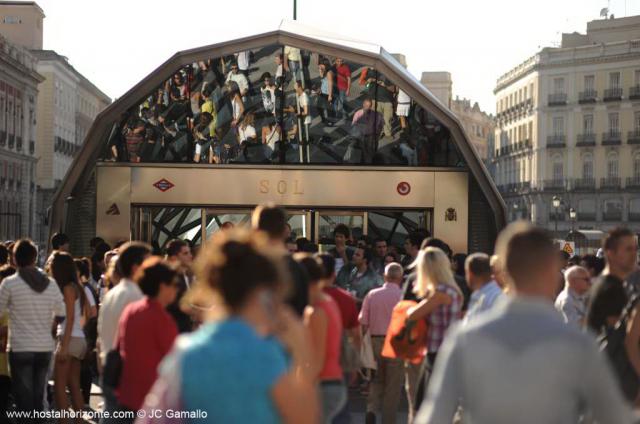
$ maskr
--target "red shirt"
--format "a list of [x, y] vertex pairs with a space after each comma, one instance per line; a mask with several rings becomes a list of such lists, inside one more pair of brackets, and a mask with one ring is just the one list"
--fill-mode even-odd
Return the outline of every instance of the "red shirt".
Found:
[[116, 394], [120, 403], [128, 409], [137, 410], [142, 407], [144, 399], [157, 377], [157, 367], [165, 355], [169, 352], [178, 333], [174, 320], [156, 300], [146, 297], [126, 306], [119, 321], [116, 343], [119, 348], [123, 363], [122, 375]]
[[323, 310], [327, 317], [327, 331], [325, 343], [325, 355], [323, 367], [318, 376], [319, 380], [342, 380], [343, 376], [343, 372], [340, 363], [342, 332], [343, 329], [341, 321], [340, 311], [335, 301], [330, 297], [325, 301], [321, 301], [314, 305]]
[[347, 329], [351, 329], [359, 326], [357, 305], [355, 300], [350, 293], [336, 286], [325, 287], [324, 292], [331, 296], [336, 303], [341, 313], [342, 318], [343, 328]]
[[351, 72], [348, 66], [344, 63], [341, 65], [336, 67], [337, 79], [337, 84], [338, 90], [342, 91], [346, 91], [348, 87], [348, 81], [351, 77]]

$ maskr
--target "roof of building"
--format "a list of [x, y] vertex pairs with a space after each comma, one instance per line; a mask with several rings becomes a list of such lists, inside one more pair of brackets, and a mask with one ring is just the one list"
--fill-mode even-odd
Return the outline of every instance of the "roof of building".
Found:
[[31, 50], [31, 52], [40, 62], [49, 61], [56, 61], [63, 64], [69, 71], [75, 75], [86, 88], [98, 97], [101, 97], [104, 102], [108, 104], [111, 103], [111, 98], [103, 92], [89, 80], [85, 77], [70, 64], [67, 57], [59, 54], [53, 50]]
[[378, 69], [395, 83], [421, 106], [429, 110], [439, 121], [448, 126], [458, 147], [468, 166], [471, 173], [484, 193], [495, 215], [497, 227], [501, 228], [506, 221], [504, 203], [488, 172], [474, 148], [467, 138], [459, 118], [385, 50], [379, 45], [341, 36], [289, 21], [283, 21], [277, 28], [268, 32], [178, 52], [171, 57], [98, 115], [86, 137], [86, 141], [75, 158], [64, 180], [55, 195], [51, 228], [59, 227], [63, 219], [61, 215], [65, 199], [73, 194], [77, 187], [83, 187], [82, 182], [89, 180], [94, 166], [87, 166], [98, 160], [108, 134], [124, 112], [137, 105], [141, 99], [172, 76], [179, 67], [187, 65], [206, 57], [218, 57], [271, 44], [286, 45], [317, 52], [331, 56], [337, 56]]
[[4, 5], [9, 6], [34, 6], [40, 11], [44, 18], [45, 15], [43, 10], [36, 2], [30, 1], [0, 1], [0, 6]]

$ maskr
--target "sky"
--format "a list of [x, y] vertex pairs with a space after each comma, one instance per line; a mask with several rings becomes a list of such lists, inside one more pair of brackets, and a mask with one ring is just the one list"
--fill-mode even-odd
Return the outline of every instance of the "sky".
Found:
[[[401, 0], [383, 1], [339, 0], [298, 0], [298, 22], [349, 37], [378, 44], [391, 53], [405, 53], [409, 71], [419, 78], [423, 71], [450, 71], [453, 81], [453, 94], [479, 102], [482, 110], [495, 113], [494, 87], [498, 77], [533, 55], [543, 47], [559, 45], [562, 32], [586, 32], [586, 22], [599, 18], [600, 10], [607, 6], [616, 17], [640, 15], [640, 0], [445, 0]], [[274, 29], [282, 19], [292, 19], [294, 0], [186, 0], [178, 1], [154, 0], [36, 0], [46, 15], [44, 23], [44, 48], [54, 50], [67, 57], [73, 66], [113, 99], [119, 97], [176, 52]]]

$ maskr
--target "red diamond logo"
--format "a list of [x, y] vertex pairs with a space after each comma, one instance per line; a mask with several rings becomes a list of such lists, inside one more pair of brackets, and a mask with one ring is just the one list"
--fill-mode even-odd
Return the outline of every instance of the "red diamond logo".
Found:
[[165, 192], [170, 189], [174, 187], [174, 186], [175, 185], [166, 179], [164, 178], [154, 183], [153, 186], [160, 190], [160, 191]]

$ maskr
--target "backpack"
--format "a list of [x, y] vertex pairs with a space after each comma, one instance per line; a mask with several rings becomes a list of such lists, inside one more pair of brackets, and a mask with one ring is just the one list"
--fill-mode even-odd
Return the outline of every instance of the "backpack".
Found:
[[402, 300], [394, 307], [381, 355], [386, 358], [398, 358], [409, 361], [415, 364], [420, 364], [426, 355], [426, 347], [427, 325], [424, 319], [412, 321], [407, 320], [407, 311], [418, 303], [410, 300]]
[[629, 317], [636, 305], [639, 299], [638, 295], [633, 295], [622, 313], [619, 321], [613, 328], [609, 328], [598, 340], [600, 346], [600, 350], [605, 353], [608, 358], [616, 376], [621, 389], [625, 397], [632, 402], [636, 399], [640, 388], [640, 379], [629, 360], [625, 345], [626, 331]]

